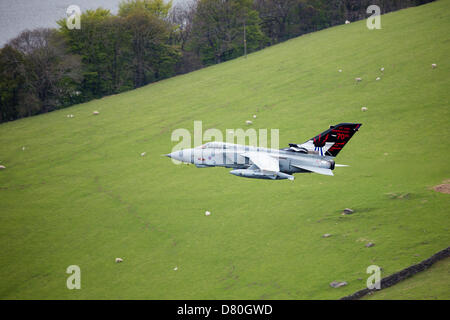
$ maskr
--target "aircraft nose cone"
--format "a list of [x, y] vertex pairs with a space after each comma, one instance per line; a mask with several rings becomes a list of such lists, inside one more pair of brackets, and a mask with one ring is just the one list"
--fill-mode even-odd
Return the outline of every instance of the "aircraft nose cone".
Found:
[[162, 155], [170, 158], [172, 158], [172, 155], [170, 154], [164, 154], [166, 155]]
[[169, 154], [165, 155], [166, 156], [173, 159], [173, 160], [189, 163], [191, 162], [191, 149], [185, 149], [183, 150], [175, 151]]

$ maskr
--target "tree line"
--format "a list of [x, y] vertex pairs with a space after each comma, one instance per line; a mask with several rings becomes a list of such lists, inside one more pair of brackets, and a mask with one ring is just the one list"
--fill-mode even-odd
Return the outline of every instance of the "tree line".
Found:
[[369, 5], [377, 4], [384, 13], [433, 1], [430, 0], [193, 0], [172, 6], [172, 2], [161, 0], [123, 0], [116, 15], [105, 9], [88, 10], [81, 14], [81, 29], [69, 29], [65, 19], [58, 21], [58, 28], [53, 29], [43, 28], [25, 31], [7, 43], [0, 51], [0, 123], [54, 110], [109, 95], [129, 90], [179, 74], [186, 73], [210, 65], [223, 62], [306, 33], [341, 24], [346, 20], [354, 21], [368, 17], [366, 10]]

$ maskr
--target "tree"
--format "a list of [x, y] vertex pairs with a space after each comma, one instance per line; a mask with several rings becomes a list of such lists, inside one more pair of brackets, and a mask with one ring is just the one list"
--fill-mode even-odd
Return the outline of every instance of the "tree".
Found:
[[177, 64], [176, 69], [177, 74], [187, 73], [201, 68], [203, 65], [199, 55], [192, 43], [192, 33], [194, 20], [196, 13], [198, 1], [196, 0], [190, 0], [192, 1], [178, 2], [170, 11], [168, 19], [172, 27], [169, 40], [172, 45], [178, 46], [181, 52], [181, 56]]
[[257, 12], [252, 9], [252, 0], [199, 0], [194, 20], [192, 35], [192, 41], [197, 51], [202, 55], [203, 60], [206, 64], [219, 63], [234, 58], [243, 54], [244, 48], [244, 23], [246, 27], [247, 45], [248, 51], [253, 51], [263, 46], [266, 40], [259, 26], [260, 20]]
[[169, 34], [169, 26], [167, 23], [151, 13], [144, 11], [140, 12], [136, 11], [129, 14], [125, 19], [125, 24], [131, 36], [131, 46], [133, 54], [132, 64], [134, 88], [137, 88], [146, 84], [166, 77], [174, 74], [174, 68], [178, 58], [178, 53], [176, 49], [168, 44]]
[[9, 45], [7, 45], [2, 49], [0, 51], [0, 123], [6, 121], [14, 120], [20, 116], [18, 108], [19, 104], [19, 95], [25, 79], [24, 77], [25, 73], [24, 58], [22, 54]]
[[179, 44], [182, 51], [185, 51], [186, 45], [190, 39], [192, 34], [193, 22], [196, 13], [197, 5], [197, 1], [195, 0], [185, 2], [180, 2], [175, 5], [170, 12], [168, 17], [169, 21], [173, 26], [173, 29], [171, 33], [171, 39], [173, 43]]
[[298, 6], [301, 2], [298, 0], [255, 0], [254, 6], [259, 13], [262, 23], [262, 27], [267, 36], [270, 37], [272, 44], [285, 40], [293, 36], [290, 32], [290, 27], [298, 22]]
[[146, 12], [154, 15], [158, 17], [163, 19], [167, 17], [170, 10], [172, 6], [172, 0], [171, 0], [166, 3], [162, 0], [123, 0], [119, 5], [119, 16], [126, 17], [134, 13], [139, 12]]
[[87, 10], [81, 17], [82, 25], [81, 30], [69, 30], [66, 25], [65, 20], [59, 22], [61, 32], [67, 40], [73, 53], [81, 54], [84, 65], [84, 82], [81, 90], [87, 99], [98, 97], [139, 87], [149, 83], [175, 74], [175, 66], [179, 55], [177, 49], [168, 44], [170, 24], [161, 17], [171, 6], [156, 1], [130, 1], [121, 3], [120, 16], [112, 16], [109, 11], [100, 8], [94, 11]]
[[81, 86], [80, 90], [83, 94], [83, 98], [86, 100], [122, 91], [122, 85], [126, 85], [126, 75], [123, 75], [124, 70], [128, 70], [126, 67], [126, 61], [128, 57], [128, 43], [127, 34], [123, 29], [122, 20], [111, 15], [110, 11], [102, 8], [94, 10], [88, 10], [81, 15], [82, 26], [81, 29], [68, 29], [65, 19], [58, 21], [60, 27], [59, 31], [65, 39], [72, 53], [80, 55], [82, 59], [84, 80]]
[[9, 42], [9, 46], [21, 53], [23, 57], [23, 68], [19, 69], [24, 72], [22, 75], [24, 82], [19, 93], [20, 102], [19, 107], [26, 110], [21, 112], [28, 116], [37, 113], [50, 111], [62, 106], [73, 103], [71, 99], [81, 79], [80, 68], [81, 62], [78, 56], [67, 53], [67, 48], [62, 37], [53, 29], [40, 28], [32, 31], [24, 31], [16, 38]]

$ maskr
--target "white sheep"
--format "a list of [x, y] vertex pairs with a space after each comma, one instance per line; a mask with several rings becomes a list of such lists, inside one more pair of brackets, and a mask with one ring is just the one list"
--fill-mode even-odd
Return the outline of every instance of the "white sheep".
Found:
[[2, 165], [0, 165], [0, 170], [6, 169], [6, 167]]
[[361, 110], [362, 111], [364, 112], [368, 110], [368, 108], [366, 107], [362, 107]]
[[379, 71], [384, 72], [385, 68], [383, 67], [379, 69], [381, 70]]
[[249, 120], [247, 120], [246, 123], [247, 125], [251, 125], [253, 122]]
[[146, 155], [146, 152], [144, 152], [142, 153], [141, 154], [142, 157]]
[[211, 215], [211, 212], [210, 211], [206, 211], [205, 214], [207, 216]]
[[354, 79], [356, 80], [354, 81], [358, 82], [362, 81], [362, 78], [358, 77]]
[[339, 69], [338, 72], [341, 73], [342, 71], [342, 69]]
[[93, 114], [94, 115], [99, 115], [99, 112], [98, 111], [94, 111]]
[[433, 63], [432, 66], [433, 69], [437, 67], [437, 64]]
[[376, 80], [377, 81], [381, 80], [381, 78], [379, 77], [377, 77]]
[[253, 115], [253, 117], [255, 120], [257, 116], [255, 115]]
[[117, 263], [123, 262], [123, 259], [121, 258], [116, 258], [115, 261]]
[[350, 24], [350, 22], [351, 21], [347, 20], [346, 19], [345, 24]]

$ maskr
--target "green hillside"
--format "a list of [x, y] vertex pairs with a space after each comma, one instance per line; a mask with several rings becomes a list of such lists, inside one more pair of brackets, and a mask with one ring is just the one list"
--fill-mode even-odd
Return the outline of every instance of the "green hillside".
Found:
[[[425, 259], [450, 244], [449, 195], [436, 192], [430, 188], [450, 178], [449, 151], [446, 140], [450, 133], [449, 82], [450, 20], [450, 1], [441, 1], [381, 16], [382, 30], [368, 30], [364, 21], [339, 26], [303, 36], [235, 60], [163, 81], [136, 90], [54, 112], [0, 125], [0, 164], [7, 168], [0, 171], [0, 299], [337, 299], [365, 287], [367, 266], [375, 264], [383, 268], [383, 277]], [[169, 153], [176, 143], [171, 141], [171, 132], [178, 128], [193, 129], [193, 120], [203, 120], [203, 128], [233, 129], [245, 127], [248, 119], [253, 120], [253, 128], [280, 129], [280, 148], [294, 142], [302, 142], [338, 122], [361, 122], [363, 126], [337, 158], [337, 163], [348, 164], [349, 168], [336, 168], [334, 177], [297, 173], [295, 181], [272, 181], [237, 178], [222, 168], [201, 169], [185, 165], [177, 166], [161, 154]], [[70, 264], [81, 267], [81, 290], [67, 290], [65, 270]], [[417, 287], [417, 295], [409, 292], [408, 298], [420, 298], [440, 285], [441, 298], [450, 299], [449, 281]], [[328, 286], [333, 280], [349, 282], [347, 286], [335, 289]], [[344, 216], [340, 212], [347, 207], [354, 208], [355, 214]], [[373, 248], [364, 247], [368, 241], [376, 243]], [[113, 262], [117, 256], [125, 260], [119, 264]], [[211, 211], [211, 216], [204, 216], [205, 209]]]

